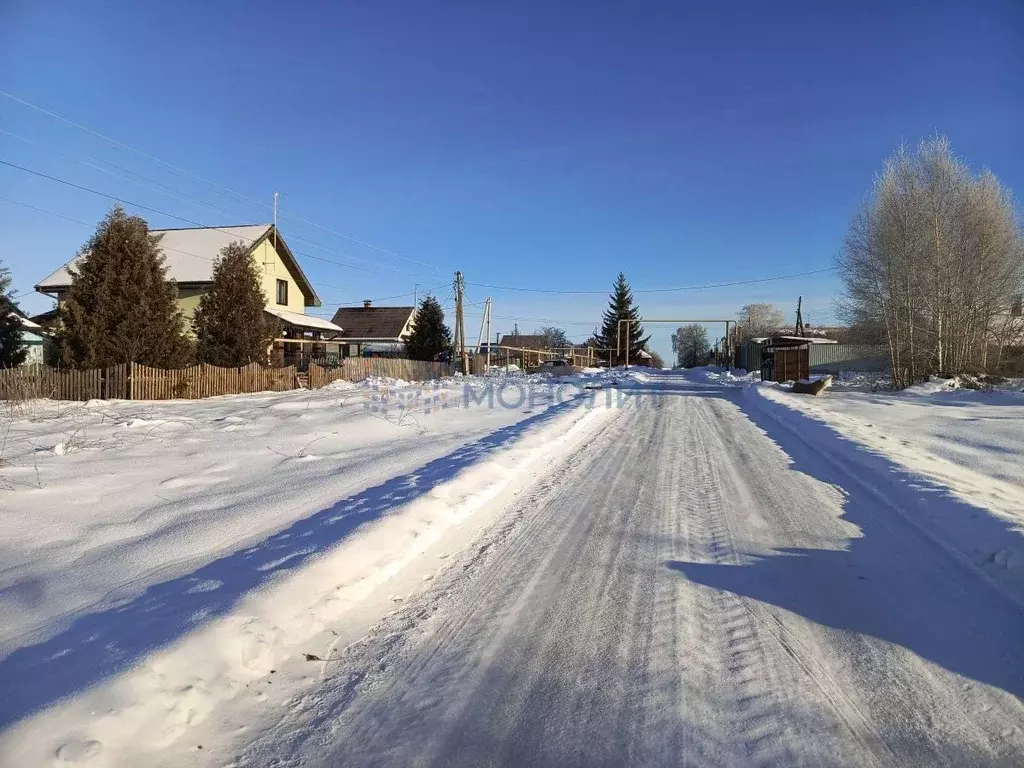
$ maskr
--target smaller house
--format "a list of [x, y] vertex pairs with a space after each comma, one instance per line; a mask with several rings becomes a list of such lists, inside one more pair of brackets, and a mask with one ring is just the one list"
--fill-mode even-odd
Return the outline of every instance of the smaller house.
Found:
[[331, 323], [344, 329], [335, 339], [341, 344], [340, 352], [342, 357], [376, 356], [393, 357], [403, 356], [405, 352], [405, 342], [414, 328], [416, 308], [412, 306], [390, 307], [374, 307], [371, 300], [365, 300], [362, 307], [342, 307], [337, 310], [332, 319]]
[[44, 361], [44, 349], [49, 340], [44, 334], [44, 329], [38, 324], [17, 312], [21, 320], [22, 332], [22, 341], [28, 352], [24, 365], [42, 365]]
[[22, 364], [26, 366], [44, 364], [45, 348], [50, 342], [45, 330], [41, 325], [26, 316], [15, 307], [10, 313], [20, 321], [22, 336], [22, 345], [27, 349], [27, 355]]

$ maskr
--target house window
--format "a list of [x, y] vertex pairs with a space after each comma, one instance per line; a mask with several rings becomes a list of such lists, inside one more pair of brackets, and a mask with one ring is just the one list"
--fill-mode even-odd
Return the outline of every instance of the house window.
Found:
[[288, 303], [288, 282], [279, 278], [276, 282], [276, 304], [286, 306]]

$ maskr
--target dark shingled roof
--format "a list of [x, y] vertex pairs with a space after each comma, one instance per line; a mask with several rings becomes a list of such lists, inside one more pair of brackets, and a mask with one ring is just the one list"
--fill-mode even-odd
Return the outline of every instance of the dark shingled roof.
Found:
[[411, 306], [401, 307], [374, 307], [342, 307], [333, 315], [332, 322], [345, 330], [340, 338], [355, 339], [398, 339], [415, 308]]
[[548, 348], [547, 341], [547, 337], [543, 335], [531, 335], [521, 334], [517, 335], [507, 334], [501, 337], [500, 346], [516, 347], [526, 349], [544, 350]]

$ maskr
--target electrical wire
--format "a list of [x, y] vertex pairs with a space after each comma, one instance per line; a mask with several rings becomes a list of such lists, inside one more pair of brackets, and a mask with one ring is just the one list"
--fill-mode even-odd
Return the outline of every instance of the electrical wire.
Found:
[[[219, 231], [241, 240], [248, 240], [255, 243], [256, 238], [250, 238], [238, 235], [220, 227], [210, 227], [194, 220], [164, 211], [78, 184], [0, 159], [0, 164], [52, 181], [93, 194], [146, 211], [188, 223], [197, 227]], [[307, 253], [295, 251], [295, 255], [300, 255], [310, 259], [316, 260], [359, 271], [376, 274], [374, 270], [359, 266], [336, 261]]]
[[[0, 201], [6, 202], [21, 206], [34, 211], [63, 219], [90, 228], [94, 228], [96, 224], [82, 221], [66, 215], [0, 195]], [[216, 258], [193, 253], [161, 244], [161, 250], [174, 252], [215, 263]], [[326, 283], [310, 281], [310, 284], [325, 288], [342, 289], [344, 287]], [[240, 239], [249, 239], [252, 243], [253, 239], [239, 236]], [[30, 291], [20, 295], [27, 295], [33, 291]]]
[[[0, 90], [0, 95], [91, 135], [123, 150], [133, 153], [150, 161], [181, 177], [186, 177], [213, 187], [227, 194], [272, 211], [273, 206], [269, 204], [168, 162], [117, 139], [112, 138], [56, 113], [5, 91]], [[382, 253], [417, 264], [430, 267], [439, 272], [440, 268], [436, 265], [414, 259], [319, 224], [287, 212], [279, 212], [279, 216], [297, 221]]]
[[[107, 164], [121, 172], [117, 173], [94, 163], [74, 157], [60, 150], [43, 146], [38, 142], [1, 128], [1, 133], [31, 145], [41, 147], [45, 150], [116, 178], [176, 199], [180, 201], [195, 203], [217, 211], [237, 220], [246, 221], [250, 217], [230, 210], [204, 199], [194, 196], [158, 181], [142, 175], [106, 160], [84, 153], [85, 157]], [[432, 278], [434, 275], [425, 275], [379, 261], [347, 254], [295, 234], [290, 234], [288, 239], [292, 242], [300, 242], [328, 253], [334, 253], [348, 259], [361, 259], [385, 269], [418, 277]], [[122, 174], [128, 174], [139, 177], [135, 179]]]
[[[820, 269], [761, 278], [748, 279], [709, 284], [647, 289], [632, 289], [632, 293], [639, 294], [673, 292], [703, 290], [775, 281], [826, 273], [836, 271], [836, 267]], [[537, 293], [568, 295], [601, 295], [608, 294], [608, 290], [568, 290], [496, 285], [483, 283], [467, 282], [467, 284], [496, 290], [502, 290]]]

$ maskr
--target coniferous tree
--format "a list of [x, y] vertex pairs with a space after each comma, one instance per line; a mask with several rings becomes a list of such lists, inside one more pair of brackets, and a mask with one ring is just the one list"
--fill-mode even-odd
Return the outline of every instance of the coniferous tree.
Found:
[[277, 324], [268, 317], [265, 311], [266, 300], [255, 261], [247, 248], [240, 243], [232, 243], [223, 249], [213, 271], [213, 284], [210, 290], [201, 297], [194, 318], [194, 328], [197, 340], [196, 354], [199, 361], [222, 367], [239, 367], [255, 362], [266, 364], [269, 346], [276, 335]]
[[423, 300], [416, 314], [414, 328], [405, 343], [407, 353], [411, 359], [430, 361], [443, 352], [451, 353], [452, 341], [451, 332], [444, 322], [444, 314], [440, 304], [433, 296], [428, 295]]
[[10, 289], [11, 279], [9, 270], [0, 263], [0, 369], [16, 367], [23, 363], [27, 356], [27, 349], [23, 343], [22, 329], [20, 317]]
[[[613, 292], [610, 296], [609, 308], [604, 312], [601, 330], [595, 334], [603, 347], [610, 350], [606, 355], [611, 363], [617, 363], [625, 360], [627, 341], [629, 352], [629, 360], [637, 361], [639, 352], [646, 347], [650, 336], [645, 336], [638, 309], [634, 304], [632, 293], [624, 274], [620, 272], [615, 282]], [[619, 320], [632, 320], [628, 325], [629, 331], [627, 336], [625, 322], [622, 326], [618, 360], [614, 361], [619, 331]]]
[[147, 223], [139, 217], [129, 216], [119, 207], [114, 207], [82, 249], [81, 256], [71, 271], [72, 284], [61, 310], [62, 328], [59, 335], [62, 363], [81, 368], [104, 367], [133, 361], [153, 367], [173, 368], [188, 364], [192, 345], [184, 334], [184, 318], [177, 304], [177, 285], [167, 278], [157, 236], [150, 235]]

